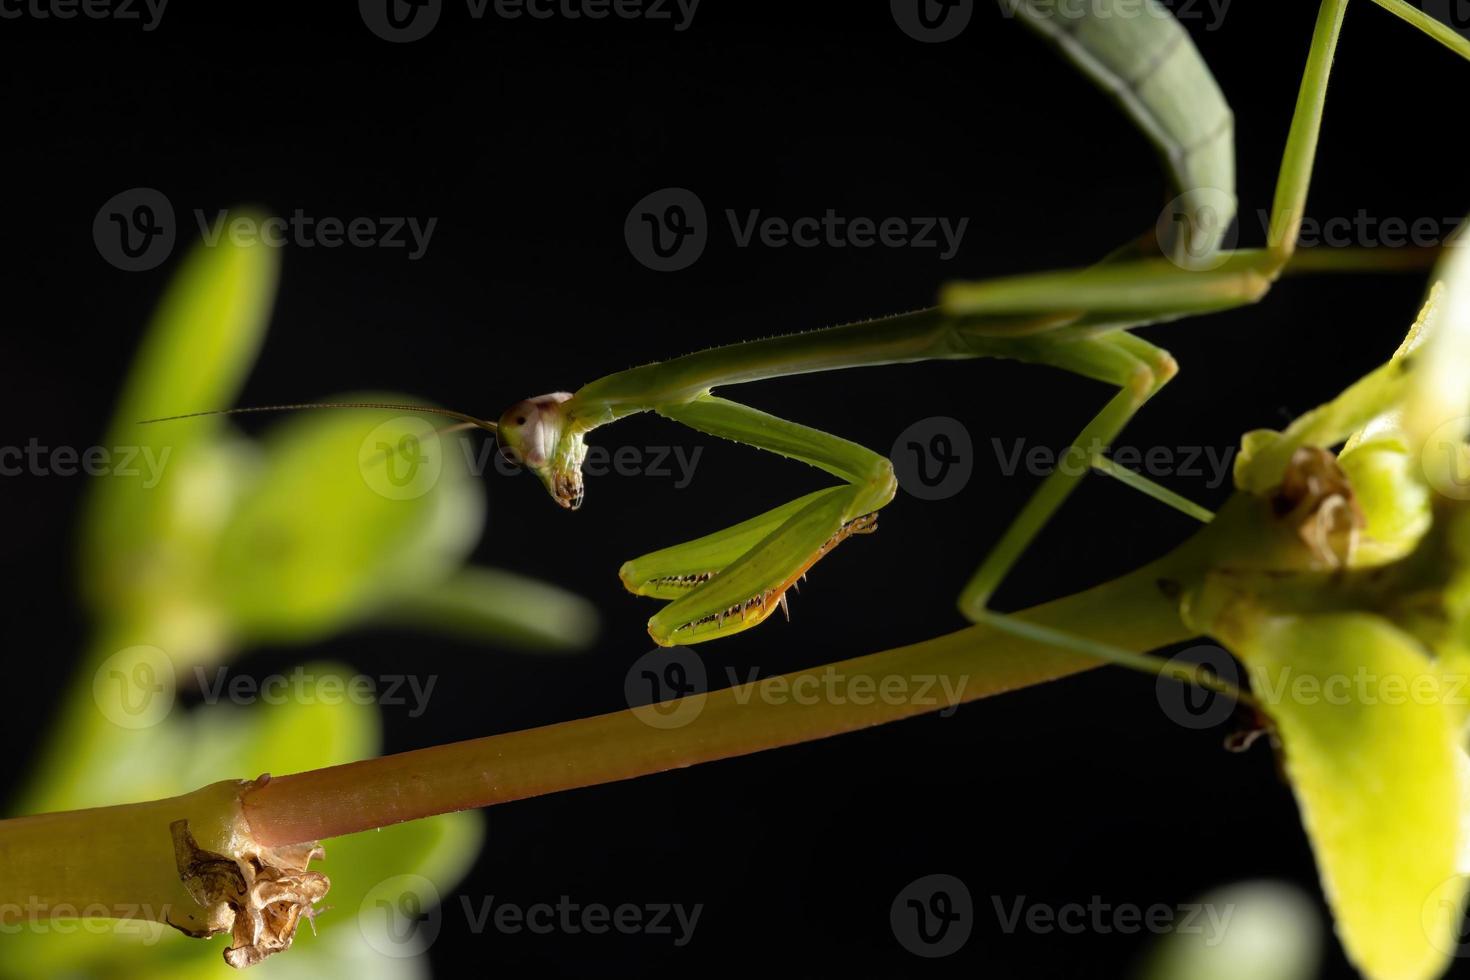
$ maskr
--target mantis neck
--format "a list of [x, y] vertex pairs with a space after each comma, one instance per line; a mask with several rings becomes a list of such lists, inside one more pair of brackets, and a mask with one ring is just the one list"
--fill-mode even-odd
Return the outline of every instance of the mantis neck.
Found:
[[603, 377], [584, 386], [573, 396], [579, 410], [591, 419], [607, 415], [607, 420], [660, 405], [686, 402], [707, 393], [712, 387], [836, 369], [978, 355], [956, 340], [951, 320], [932, 308], [910, 313], [714, 348], [667, 361], [650, 364]]

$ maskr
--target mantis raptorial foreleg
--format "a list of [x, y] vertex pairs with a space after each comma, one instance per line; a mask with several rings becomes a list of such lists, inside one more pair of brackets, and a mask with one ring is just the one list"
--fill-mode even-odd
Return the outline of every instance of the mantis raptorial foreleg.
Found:
[[813, 564], [849, 535], [870, 532], [875, 525], [874, 513], [893, 499], [897, 484], [889, 460], [847, 440], [723, 399], [706, 396], [681, 404], [656, 406], [656, 412], [693, 428], [809, 463], [845, 481], [846, 485], [810, 494], [721, 532], [643, 556], [625, 564], [619, 574], [630, 591], [662, 597], [679, 596], [649, 621], [649, 632], [659, 644], [690, 643], [734, 633], [760, 623], [778, 607], [786, 608], [786, 592]]

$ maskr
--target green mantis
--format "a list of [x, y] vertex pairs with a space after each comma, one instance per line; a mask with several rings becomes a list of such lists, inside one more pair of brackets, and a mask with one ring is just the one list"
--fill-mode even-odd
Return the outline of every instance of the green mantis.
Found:
[[[717, 348], [608, 375], [580, 388], [519, 401], [494, 421], [442, 409], [408, 405], [362, 405], [436, 413], [496, 435], [503, 451], [535, 472], [558, 505], [575, 510], [583, 501], [582, 466], [590, 433], [631, 414], [650, 411], [699, 431], [799, 460], [831, 474], [839, 484], [799, 498], [723, 530], [624, 563], [619, 576], [630, 591], [667, 602], [648, 622], [649, 634], [661, 645], [696, 643], [749, 629], [769, 617], [804, 573], [846, 538], [875, 530], [877, 512], [893, 499], [897, 486], [889, 460], [861, 445], [715, 395], [715, 389], [786, 375], [935, 359], [1006, 358], [1056, 367], [1111, 385], [1118, 390], [1075, 439], [1074, 450], [1112, 442], [1133, 415], [1175, 375], [1177, 366], [1168, 352], [1129, 332], [1134, 328], [1259, 301], [1292, 262], [1310, 180], [1330, 69], [1348, 0], [1324, 0], [1319, 11], [1280, 170], [1265, 248], [1221, 250], [1222, 238], [1235, 210], [1232, 113], [1187, 34], [1158, 1], [1102, 0], [1069, 11], [1039, 0], [1003, 0], [1006, 12], [1046, 38], [1118, 101], [1159, 150], [1177, 195], [1170, 222], [1094, 266], [946, 285], [935, 307], [890, 317]], [[964, 587], [958, 603], [968, 619], [1007, 622], [986, 609], [995, 589], [1082, 476], [1060, 468], [1043, 482]], [[1470, 43], [1401, 0], [1373, 1], [1468, 58]], [[1372, 252], [1345, 251], [1312, 267], [1371, 269], [1388, 263]]]

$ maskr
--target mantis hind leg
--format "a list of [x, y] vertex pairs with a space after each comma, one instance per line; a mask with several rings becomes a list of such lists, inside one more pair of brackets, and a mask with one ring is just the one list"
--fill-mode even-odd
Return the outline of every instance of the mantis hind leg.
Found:
[[984, 560], [959, 597], [960, 610], [972, 621], [979, 621], [987, 616], [987, 605], [993, 592], [1050, 518], [1083, 479], [1096, 452], [1111, 443], [1140, 407], [1178, 372], [1173, 358], [1165, 351], [1125, 331], [1066, 342], [1059, 342], [1046, 360], [1056, 366], [1118, 385], [1119, 391], [1081, 431], [1063, 457], [1076, 465], [1059, 466], [1047, 477]]
[[809, 568], [849, 536], [870, 532], [876, 528], [875, 512], [892, 500], [897, 485], [888, 459], [847, 440], [722, 399], [706, 396], [685, 403], [656, 407], [657, 412], [696, 429], [806, 462], [844, 480], [844, 485], [812, 493], [722, 531], [635, 559], [625, 564], [620, 575], [631, 592], [673, 600], [649, 621], [649, 632], [660, 645], [686, 644], [733, 634], [763, 622], [777, 607], [785, 608], [785, 594]]
[[[1087, 328], [1129, 327], [1178, 315], [1237, 306], [1257, 300], [1293, 258], [1313, 166], [1331, 66], [1348, 0], [1324, 0], [1320, 8], [1273, 199], [1267, 249], [1222, 253], [1217, 267], [1206, 271], [1179, 268], [1162, 259], [1110, 262], [1084, 270], [1037, 274], [989, 282], [950, 284], [941, 296], [942, 309], [957, 316], [1073, 309], [1078, 317], [1065, 329], [1087, 338]], [[1118, 384], [1121, 390], [1083, 431], [1071, 451], [1084, 453], [1092, 441], [1109, 442], [1139, 407], [1176, 372], [1166, 352], [1122, 332], [1090, 335], [1096, 343], [1068, 345], [1061, 336], [1038, 336], [1040, 346], [1027, 357]], [[990, 595], [1087, 469], [1074, 466], [1069, 473], [1058, 470], [1046, 480], [980, 567], [960, 596], [959, 607], [971, 621], [984, 618]], [[1427, 33], [1463, 57], [1470, 57], [1470, 44], [1401, 0], [1374, 0], [1380, 6]], [[1358, 253], [1341, 267], [1354, 268], [1374, 258], [1374, 253]], [[1112, 342], [1117, 349], [1106, 351], [1100, 342]]]

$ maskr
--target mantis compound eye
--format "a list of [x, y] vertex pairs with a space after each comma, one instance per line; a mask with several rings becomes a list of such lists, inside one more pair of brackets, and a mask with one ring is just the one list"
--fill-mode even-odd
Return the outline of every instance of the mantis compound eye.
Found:
[[569, 509], [578, 509], [583, 497], [582, 462], [586, 454], [581, 432], [573, 432], [566, 405], [573, 396], [566, 392], [556, 392], [518, 402], [505, 411], [498, 422], [497, 436], [501, 452], [511, 461], [525, 465], [535, 473], [559, 505]]

